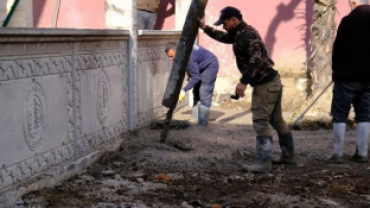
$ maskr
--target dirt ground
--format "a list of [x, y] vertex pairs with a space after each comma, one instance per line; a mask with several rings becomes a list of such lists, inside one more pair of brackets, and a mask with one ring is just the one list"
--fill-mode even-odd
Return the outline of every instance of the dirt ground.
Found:
[[[186, 108], [177, 113], [167, 140], [165, 144], [159, 142], [159, 136], [162, 129], [162, 122], [155, 122], [150, 126], [129, 133], [119, 151], [106, 154], [95, 164], [82, 173], [59, 185], [54, 188], [30, 193], [22, 198], [18, 203], [18, 207], [31, 207], [37, 205], [41, 207], [129, 207], [136, 208], [155, 207], [182, 208], [201, 207], [223, 208], [256, 207], [321, 207], [370, 207], [370, 165], [353, 163], [348, 157], [354, 152], [356, 146], [354, 130], [347, 130], [344, 152], [346, 156], [345, 163], [339, 165], [329, 164], [324, 161], [332, 152], [332, 130], [319, 129], [314, 131], [293, 131], [295, 141], [297, 165], [293, 166], [276, 165], [273, 172], [269, 174], [256, 174], [240, 171], [240, 165], [244, 163], [253, 163], [255, 151], [255, 135], [252, 124], [250, 111], [240, 108], [213, 107], [211, 114], [211, 124], [207, 127], [190, 126], [186, 120], [190, 119], [190, 108]], [[275, 156], [279, 155], [280, 151], [276, 135], [274, 135], [274, 144]]]

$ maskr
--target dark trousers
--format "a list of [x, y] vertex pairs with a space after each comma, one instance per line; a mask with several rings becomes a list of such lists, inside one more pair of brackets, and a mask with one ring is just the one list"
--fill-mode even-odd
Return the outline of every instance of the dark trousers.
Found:
[[345, 122], [347, 121], [351, 106], [352, 103], [355, 111], [355, 120], [358, 122], [370, 122], [370, 83], [356, 82], [349, 82], [335, 81], [333, 91], [333, 96], [331, 109], [331, 113], [333, 117], [333, 122]]

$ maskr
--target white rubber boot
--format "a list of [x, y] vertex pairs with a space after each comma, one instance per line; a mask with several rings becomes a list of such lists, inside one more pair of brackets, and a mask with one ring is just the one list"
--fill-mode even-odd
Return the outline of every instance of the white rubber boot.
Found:
[[343, 146], [345, 137], [346, 123], [334, 123], [333, 126], [333, 131], [334, 151], [333, 153], [338, 155], [339, 156], [343, 156]]
[[356, 131], [357, 147], [355, 155], [354, 154], [352, 158], [361, 163], [368, 162], [368, 142], [370, 131], [370, 122], [360, 122], [358, 123], [357, 124]]
[[200, 106], [199, 101], [193, 101], [198, 103], [192, 107], [192, 115], [190, 120], [188, 121], [193, 125], [197, 125], [198, 123], [198, 114], [199, 104]]
[[331, 158], [330, 157], [330, 162], [335, 163], [343, 163], [343, 149], [344, 141], [345, 137], [346, 123], [333, 123], [333, 154]]
[[368, 142], [370, 131], [370, 123], [368, 122], [359, 122], [356, 129], [357, 131], [356, 135], [357, 139], [358, 153], [359, 155], [364, 157], [368, 156]]

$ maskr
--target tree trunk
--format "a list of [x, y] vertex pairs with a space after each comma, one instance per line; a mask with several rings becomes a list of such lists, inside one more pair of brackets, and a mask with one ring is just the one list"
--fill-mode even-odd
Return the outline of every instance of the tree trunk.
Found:
[[327, 85], [327, 83], [331, 82], [331, 75], [332, 73], [331, 64], [333, 41], [336, 28], [335, 20], [336, 6], [337, 0], [315, 0], [314, 5], [314, 9], [311, 41], [312, 47], [312, 54], [310, 58], [307, 63], [307, 66], [312, 78], [312, 94], [315, 95], [321, 92]]
[[311, 36], [311, 49], [312, 53], [310, 57], [307, 61], [307, 67], [312, 79], [311, 94], [308, 95], [308, 100], [295, 108], [293, 111], [292, 119], [295, 119], [294, 123], [295, 127], [299, 127], [299, 122], [312, 107], [313, 111], [312, 115], [308, 117], [323, 118], [327, 118], [330, 114], [330, 110], [332, 95], [330, 89], [332, 70], [331, 66], [332, 60], [332, 51], [334, 36], [336, 28], [335, 20], [336, 6], [337, 0], [314, 0], [313, 16], [313, 20], [311, 28], [312, 33]]

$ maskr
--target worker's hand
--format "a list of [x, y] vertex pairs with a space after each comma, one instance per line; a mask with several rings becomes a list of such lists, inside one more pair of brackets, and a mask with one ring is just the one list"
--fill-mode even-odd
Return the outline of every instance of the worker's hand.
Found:
[[184, 100], [185, 96], [185, 91], [183, 90], [181, 90], [179, 97], [179, 102], [182, 102]]
[[205, 26], [206, 28], [205, 20], [205, 16], [202, 17], [204, 18], [197, 18], [199, 23], [199, 27], [204, 30]]
[[247, 86], [244, 84], [240, 82], [239, 82], [236, 87], [236, 89], [235, 94], [241, 97], [244, 97], [244, 91], [246, 90]]

